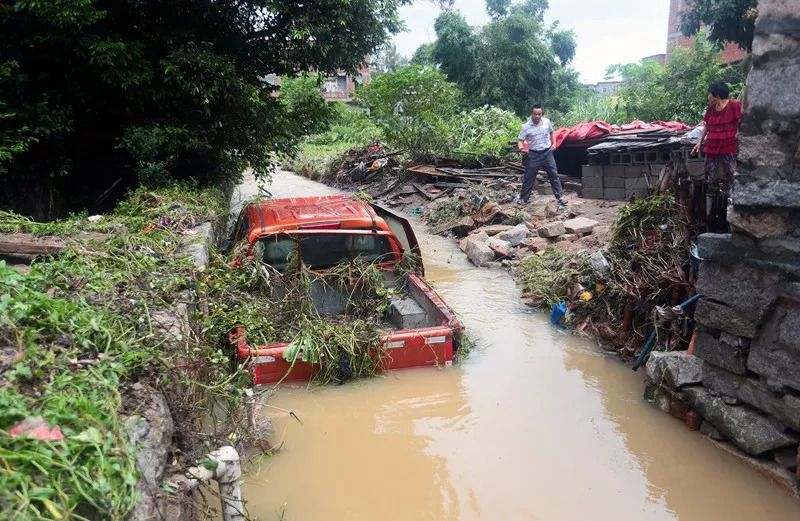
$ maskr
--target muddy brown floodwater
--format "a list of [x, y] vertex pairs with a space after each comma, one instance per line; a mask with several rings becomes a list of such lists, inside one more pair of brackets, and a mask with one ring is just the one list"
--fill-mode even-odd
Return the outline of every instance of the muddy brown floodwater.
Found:
[[[595, 344], [551, 327], [546, 316], [521, 306], [514, 282], [505, 271], [473, 268], [450, 240], [425, 234], [420, 226], [416, 229], [422, 243], [427, 278], [460, 316], [478, 345], [466, 361], [452, 368], [407, 370], [327, 389], [282, 388], [269, 404], [296, 412], [302, 424], [275, 410], [273, 443], [284, 448], [248, 474], [244, 490], [250, 513], [263, 521], [520, 520], [565, 521], [610, 520], [787, 521], [800, 519], [800, 504], [733, 457], [714, 447], [709, 440], [643, 401], [643, 375], [600, 353]], [[331, 188], [279, 171], [270, 189], [276, 197], [334, 193]], [[253, 184], [245, 184], [243, 195], [248, 196]]]

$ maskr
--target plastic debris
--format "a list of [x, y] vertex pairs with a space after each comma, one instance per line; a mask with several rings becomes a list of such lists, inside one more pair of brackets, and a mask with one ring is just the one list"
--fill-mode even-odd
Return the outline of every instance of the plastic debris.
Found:
[[583, 291], [580, 295], [579, 297], [581, 301], [586, 302], [590, 301], [593, 297], [593, 294], [589, 291]]
[[562, 302], [554, 305], [553, 306], [550, 318], [551, 323], [560, 327], [564, 327], [568, 311], [568, 306], [566, 302]]
[[22, 436], [30, 437], [38, 440], [49, 441], [56, 441], [66, 439], [61, 431], [59, 426], [50, 427], [46, 421], [41, 417], [32, 417], [24, 420], [7, 431], [8, 435], [15, 438]]
[[606, 276], [610, 274], [611, 267], [609, 262], [603, 254], [603, 253], [598, 251], [589, 257], [589, 262], [593, 270], [602, 275]]
[[91, 222], [98, 222], [102, 220], [103, 219], [103, 215], [93, 215], [86, 218]]

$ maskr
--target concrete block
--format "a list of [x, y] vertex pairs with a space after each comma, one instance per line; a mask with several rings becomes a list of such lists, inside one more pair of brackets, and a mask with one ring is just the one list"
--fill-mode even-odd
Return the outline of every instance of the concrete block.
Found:
[[599, 165], [582, 165], [582, 178], [585, 179], [589, 177], [603, 177], [603, 167]]
[[493, 236], [505, 231], [509, 230], [513, 227], [509, 225], [502, 225], [498, 224], [496, 225], [490, 225], [481, 227], [475, 230], [475, 232], [484, 232], [489, 236]]
[[541, 237], [529, 237], [522, 240], [520, 244], [520, 248], [526, 248], [533, 252], [542, 251], [553, 244], [549, 240]]
[[603, 167], [603, 177], [625, 177], [626, 166], [622, 165], [610, 165]]
[[582, 186], [584, 190], [588, 188], [603, 188], [603, 177], [584, 177], [582, 180]]
[[602, 188], [590, 188], [584, 187], [581, 196], [587, 199], [604, 199], [604, 192]]
[[543, 183], [545, 184], [540, 184], [536, 185], [536, 190], [539, 195], [553, 195], [553, 191], [552, 186], [548, 183]]
[[624, 190], [625, 184], [625, 178], [621, 177], [607, 177], [609, 176], [603, 178], [603, 188], [623, 188]]
[[628, 190], [637, 190], [635, 189], [644, 190], [649, 190], [648, 182], [646, 178], [642, 176], [643, 177], [629, 178], [624, 178], [624, 187]]
[[656, 384], [650, 384], [645, 387], [644, 399], [655, 406], [662, 411], [680, 420], [685, 421], [687, 413], [689, 412], [689, 405], [684, 396], [679, 392], [674, 391]]
[[473, 237], [466, 237], [465, 251], [469, 260], [476, 266], [482, 266], [489, 262], [493, 261], [495, 257], [495, 253], [485, 242]]
[[555, 221], [553, 222], [544, 224], [544, 225], [537, 229], [537, 234], [541, 237], [548, 238], [552, 238], [557, 237], [566, 233], [566, 229], [563, 222], [559, 221]]
[[485, 243], [489, 240], [489, 235], [483, 231], [479, 231], [478, 233], [474, 233], [465, 238], [460, 241], [459, 245], [460, 249], [466, 253], [467, 244], [469, 239], [470, 239]]
[[625, 179], [634, 179], [643, 177], [645, 174], [649, 173], [649, 169], [648, 165], [635, 165], [633, 166], [629, 166], [625, 168], [624, 175]]
[[568, 233], [584, 235], [591, 233], [594, 227], [598, 225], [598, 222], [584, 217], [577, 217], [563, 222], [565, 228]]
[[605, 199], [614, 200], [625, 200], [625, 188], [604, 188], [603, 194]]
[[413, 329], [427, 327], [427, 317], [425, 312], [413, 298], [407, 296], [403, 298], [393, 298], [390, 302], [390, 316], [392, 323], [401, 329]]

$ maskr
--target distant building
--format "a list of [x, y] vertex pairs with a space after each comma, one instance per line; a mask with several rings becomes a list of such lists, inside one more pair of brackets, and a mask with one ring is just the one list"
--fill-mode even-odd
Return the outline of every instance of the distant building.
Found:
[[[362, 87], [371, 82], [371, 69], [368, 62], [366, 65], [358, 69], [356, 75], [352, 75], [344, 72], [340, 72], [334, 75], [326, 77], [320, 90], [321, 95], [328, 101], [339, 101], [350, 102], [354, 93]], [[279, 87], [281, 83], [281, 77], [274, 74], [269, 74], [264, 79], [265, 83]], [[272, 95], [279, 96], [279, 90]]]
[[583, 87], [593, 91], [594, 92], [601, 95], [611, 95], [624, 85], [624, 81], [603, 81], [593, 84], [583, 84]]
[[[693, 47], [694, 38], [688, 38], [683, 35], [680, 28], [680, 21], [679, 12], [686, 8], [686, 0], [670, 0], [670, 7], [668, 23], [666, 58], [668, 62], [671, 50], [676, 45], [689, 48]], [[723, 50], [722, 55], [722, 61], [726, 64], [740, 61], [748, 54], [736, 44], [727, 44]]]
[[641, 59], [642, 63], [650, 61], [654, 61], [662, 65], [664, 65], [666, 60], [666, 54], [662, 53], [661, 54], [657, 54], [643, 58]]

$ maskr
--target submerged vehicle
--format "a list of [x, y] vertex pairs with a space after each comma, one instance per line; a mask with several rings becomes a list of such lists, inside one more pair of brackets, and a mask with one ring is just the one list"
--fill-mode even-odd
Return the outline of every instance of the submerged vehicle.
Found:
[[[239, 244], [246, 256], [254, 256], [278, 271], [284, 271], [297, 262], [313, 272], [321, 273], [356, 261], [370, 263], [390, 285], [402, 290], [389, 301], [388, 323], [379, 340], [381, 349], [376, 349], [381, 370], [390, 370], [426, 366], [451, 365], [461, 329], [454, 313], [425, 280], [420, 248], [411, 226], [407, 220], [375, 204], [359, 201], [345, 195], [263, 200], [247, 204], [240, 213], [227, 248]], [[259, 346], [248, 345], [245, 329], [238, 327], [229, 332], [229, 341], [235, 350], [235, 357], [252, 375], [254, 385], [286, 381], [304, 381], [312, 379], [319, 368], [318, 364], [284, 357], [290, 342]], [[317, 313], [331, 315], [346, 313], [349, 296], [328, 287], [312, 287], [312, 301]], [[413, 267], [407, 269], [410, 258]]]

